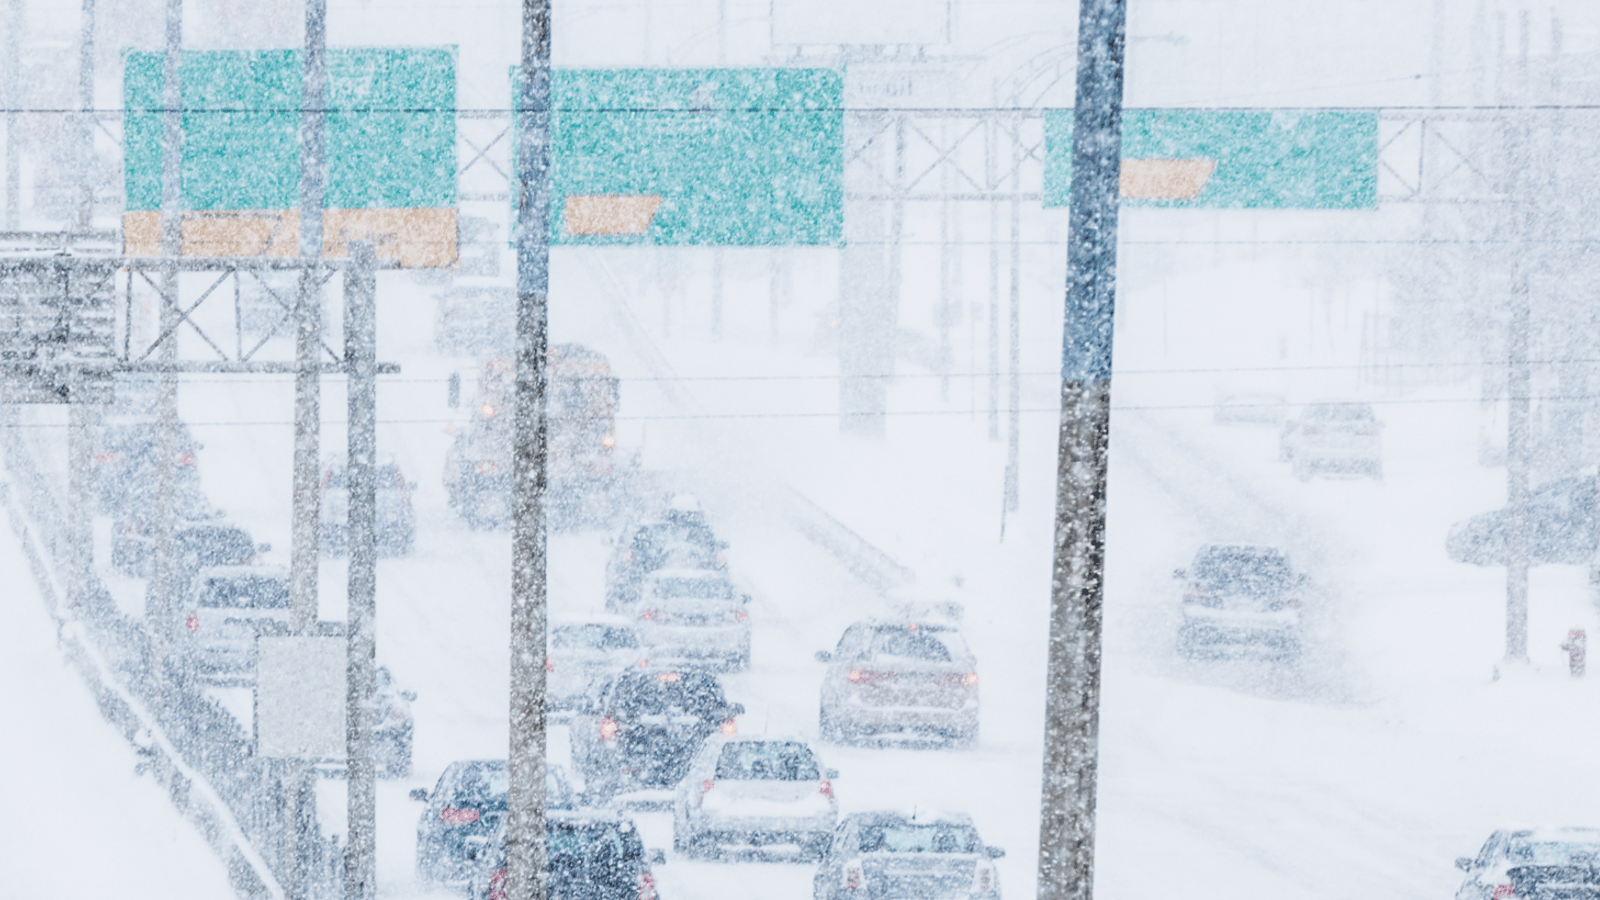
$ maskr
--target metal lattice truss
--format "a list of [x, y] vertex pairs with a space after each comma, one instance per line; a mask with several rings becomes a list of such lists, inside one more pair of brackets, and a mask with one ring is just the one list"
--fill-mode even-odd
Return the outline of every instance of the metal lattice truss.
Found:
[[1379, 114], [1379, 203], [1496, 203], [1508, 200], [1502, 150], [1505, 121], [1502, 112], [1387, 110]]
[[1041, 200], [1045, 148], [1042, 111], [942, 110], [849, 111], [845, 113], [845, 194], [847, 201], [958, 201]]
[[[181, 268], [205, 273], [205, 288], [191, 298], [185, 291], [168, 292], [160, 272], [164, 264], [159, 258], [126, 259], [126, 277], [121, 316], [119, 359], [125, 369], [171, 367], [174, 361], [185, 370], [269, 371], [293, 369], [292, 363], [264, 358], [269, 346], [280, 350], [293, 338], [298, 282], [305, 265], [298, 259], [274, 260], [259, 258], [184, 260]], [[322, 293], [339, 268], [323, 262], [312, 264], [316, 289]], [[337, 366], [343, 359], [324, 339], [320, 343], [323, 364]]]

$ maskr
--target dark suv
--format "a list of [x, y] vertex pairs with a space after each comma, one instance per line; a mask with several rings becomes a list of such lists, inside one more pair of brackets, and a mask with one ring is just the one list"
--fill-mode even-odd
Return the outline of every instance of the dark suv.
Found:
[[1174, 576], [1184, 582], [1181, 611], [1182, 620], [1177, 639], [1179, 653], [1187, 657], [1255, 648], [1286, 661], [1298, 658], [1302, 647], [1301, 596], [1306, 576], [1293, 571], [1285, 555], [1276, 547], [1248, 545], [1204, 545], [1198, 550], [1190, 568], [1175, 571]]
[[570, 725], [573, 758], [590, 792], [603, 799], [627, 789], [665, 789], [675, 786], [708, 736], [719, 729], [728, 734], [736, 732], [735, 717], [744, 713], [742, 704], [728, 702], [716, 677], [708, 672], [647, 669], [627, 671], [596, 683]]
[[[452, 763], [445, 769], [431, 794], [422, 788], [411, 791], [410, 798], [427, 804], [418, 825], [417, 864], [419, 878], [425, 882], [465, 886], [483, 865], [479, 858], [486, 844], [497, 832], [508, 809], [509, 795], [508, 766], [506, 760], [471, 760]], [[546, 809], [571, 809], [575, 805], [572, 791], [559, 767], [547, 766]]]
[[[586, 810], [578, 812], [552, 814], [547, 820], [548, 880], [548, 900], [658, 900], [652, 865], [665, 862], [662, 850], [646, 851], [632, 820], [611, 811]], [[506, 879], [506, 846], [503, 823], [487, 841], [480, 858], [482, 862], [471, 883], [468, 896], [474, 900], [507, 900]]]
[[683, 497], [660, 515], [635, 522], [624, 528], [614, 543], [613, 554], [606, 567], [606, 609], [610, 612], [627, 612], [639, 600], [645, 575], [666, 568], [706, 570], [724, 568], [725, 562], [722, 551], [728, 546], [717, 539], [695, 502]]

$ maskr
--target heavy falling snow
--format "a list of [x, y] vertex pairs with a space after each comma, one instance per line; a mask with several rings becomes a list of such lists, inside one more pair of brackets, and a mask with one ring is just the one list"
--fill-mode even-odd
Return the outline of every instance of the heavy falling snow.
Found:
[[[553, 900], [967, 900], [1099, 898], [1600, 898], [1600, 687], [1586, 670], [1586, 635], [1600, 627], [1600, 318], [1593, 312], [1600, 5], [1502, 0], [1127, 1], [1105, 528], [1102, 660], [1092, 874], [1039, 870], [1077, 55], [1078, 4], [1025, 0], [558, 0], [550, 11], [551, 116], [513, 116], [525, 10], [512, 0], [10, 0], [1, 10], [0, 581], [0, 897], [339, 898], [374, 833], [375, 898], [514, 897], [516, 839], [508, 845], [518, 264], [519, 128], [549, 127], [547, 474], [546, 843]], [[309, 12], [327, 10], [322, 257], [301, 251], [303, 89]], [[308, 283], [320, 307], [320, 379], [314, 490], [296, 496], [296, 298]], [[376, 283], [376, 457], [349, 456], [359, 375], [347, 356], [347, 298], [369, 276]], [[349, 645], [377, 647], [359, 729], [345, 719]], [[344, 627], [369, 553], [377, 559], [372, 631]], [[376, 779], [372, 821], [350, 820], [370, 775]], [[372, 547], [359, 520], [364, 479], [372, 481]], [[166, 72], [179, 71], [181, 116], [166, 110]], [[345, 762], [369, 731], [372, 759]]]

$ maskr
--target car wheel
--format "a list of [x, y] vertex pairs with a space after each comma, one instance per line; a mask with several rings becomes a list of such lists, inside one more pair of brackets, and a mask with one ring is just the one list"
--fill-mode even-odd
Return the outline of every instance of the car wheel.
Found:
[[952, 735], [949, 745], [952, 749], [970, 750], [976, 748], [978, 744], [979, 732], [978, 728], [975, 724], [973, 727], [956, 732]]
[[838, 723], [833, 714], [825, 704], [821, 709], [819, 716], [819, 733], [822, 740], [832, 743], [845, 743], [845, 734], [843, 729]]
[[1193, 632], [1187, 626], [1179, 629], [1176, 642], [1176, 648], [1179, 655], [1186, 659], [1194, 659], [1197, 653], [1197, 643]]

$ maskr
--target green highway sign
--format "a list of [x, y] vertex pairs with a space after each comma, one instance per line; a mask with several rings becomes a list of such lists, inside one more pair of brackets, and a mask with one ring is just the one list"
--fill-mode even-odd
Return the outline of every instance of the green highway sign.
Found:
[[[1377, 207], [1378, 116], [1375, 111], [1290, 110], [1127, 109], [1123, 115], [1121, 184], [1124, 205], [1187, 208], [1368, 209]], [[1072, 110], [1055, 110], [1046, 113], [1045, 207], [1066, 207], [1070, 193]]]
[[[328, 111], [326, 121], [327, 207], [350, 209], [405, 209], [451, 207], [455, 202], [455, 55], [452, 49], [338, 49], [328, 51]], [[185, 51], [181, 66], [184, 141], [182, 176], [183, 206], [190, 210], [284, 210], [298, 208], [302, 65], [298, 50]], [[157, 210], [160, 206], [163, 55], [151, 52], [129, 52], [126, 59], [124, 87], [126, 210]]]
[[832, 69], [772, 68], [764, 69], [665, 69], [555, 70], [552, 85], [552, 239], [558, 243], [647, 243], [673, 245], [840, 245], [843, 239], [843, 75]]

